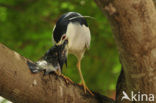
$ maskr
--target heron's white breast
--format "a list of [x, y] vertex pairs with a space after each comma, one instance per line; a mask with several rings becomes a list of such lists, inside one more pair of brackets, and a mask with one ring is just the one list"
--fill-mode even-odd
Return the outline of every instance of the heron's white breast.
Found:
[[66, 34], [68, 39], [68, 47], [69, 53], [71, 53], [75, 55], [76, 56], [81, 56], [81, 53], [83, 56], [82, 52], [84, 53], [86, 48], [89, 48], [91, 39], [90, 32], [89, 28], [88, 27], [84, 25], [80, 25], [79, 23], [69, 23], [68, 25]]

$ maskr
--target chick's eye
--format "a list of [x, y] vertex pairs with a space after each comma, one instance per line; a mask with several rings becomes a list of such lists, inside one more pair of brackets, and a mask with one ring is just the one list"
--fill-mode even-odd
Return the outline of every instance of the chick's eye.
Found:
[[63, 41], [66, 37], [65, 34], [62, 38]]

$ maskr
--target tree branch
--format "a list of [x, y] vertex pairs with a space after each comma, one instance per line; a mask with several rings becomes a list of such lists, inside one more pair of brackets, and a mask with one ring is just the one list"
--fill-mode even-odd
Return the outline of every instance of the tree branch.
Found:
[[155, 5], [155, 9], [156, 7], [156, 0], [153, 0], [153, 1]]
[[97, 93], [96, 92], [94, 97], [89, 94], [84, 94], [83, 88], [80, 86], [76, 84], [69, 81], [68, 80], [68, 84], [65, 79], [61, 76], [59, 76], [55, 73], [51, 75], [43, 76], [43, 73], [33, 74], [30, 71], [27, 65], [27, 63], [28, 59], [24, 58], [14, 51], [11, 50], [4, 46], [5, 45], [0, 44], [0, 96], [1, 96], [10, 100], [15, 103], [113, 103], [113, 100]]

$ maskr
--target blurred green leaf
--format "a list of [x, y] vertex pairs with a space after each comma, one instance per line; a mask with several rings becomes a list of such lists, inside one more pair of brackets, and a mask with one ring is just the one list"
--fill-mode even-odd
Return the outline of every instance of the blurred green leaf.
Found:
[[7, 12], [5, 7], [0, 7], [0, 21], [2, 21], [2, 22], [6, 20], [7, 16]]

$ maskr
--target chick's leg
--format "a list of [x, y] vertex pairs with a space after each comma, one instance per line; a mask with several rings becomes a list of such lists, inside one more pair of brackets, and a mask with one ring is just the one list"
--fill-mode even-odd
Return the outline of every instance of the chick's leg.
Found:
[[81, 60], [78, 60], [77, 67], [79, 72], [80, 78], [82, 82], [82, 86], [83, 86], [85, 94], [87, 91], [92, 95], [94, 95], [89, 89], [86, 85], [86, 84], [81, 71]]

